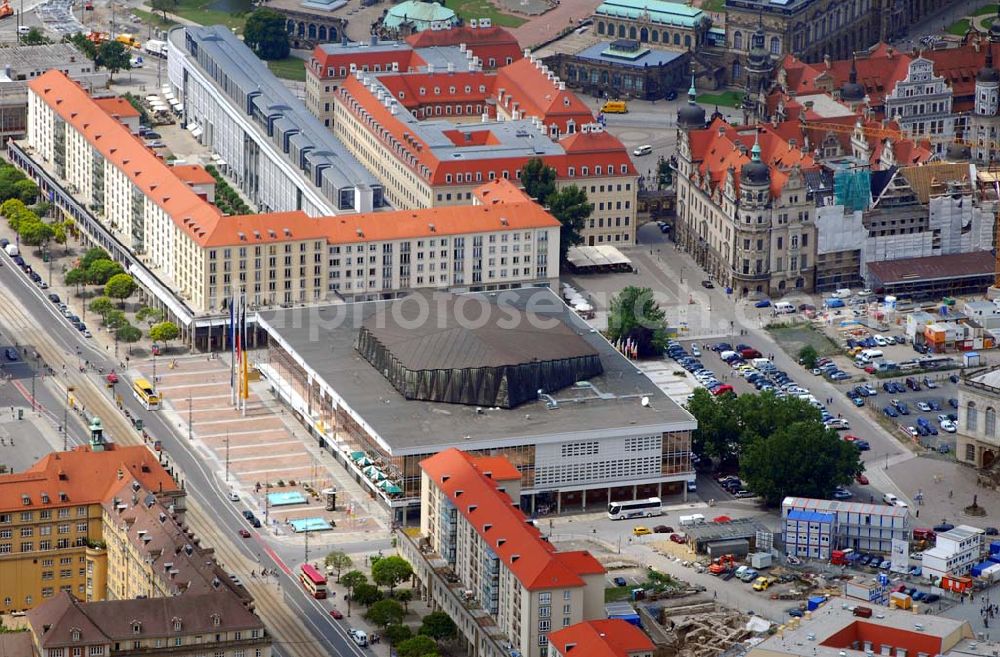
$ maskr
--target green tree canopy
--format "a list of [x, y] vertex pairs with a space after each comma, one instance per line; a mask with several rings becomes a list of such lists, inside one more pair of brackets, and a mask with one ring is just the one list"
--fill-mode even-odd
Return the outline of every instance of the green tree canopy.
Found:
[[131, 69], [131, 56], [128, 47], [119, 41], [110, 40], [102, 43], [97, 49], [97, 55], [95, 60], [95, 64], [106, 69], [109, 72], [111, 80], [118, 71]]
[[384, 599], [376, 602], [371, 605], [365, 614], [365, 618], [380, 628], [384, 628], [390, 625], [400, 624], [404, 616], [404, 608], [400, 603], [392, 599]]
[[176, 324], [168, 321], [164, 321], [154, 325], [149, 330], [149, 336], [153, 341], [167, 343], [179, 337], [180, 331]]
[[113, 301], [107, 296], [98, 296], [91, 300], [89, 305], [89, 309], [103, 318], [107, 313], [115, 309]]
[[414, 594], [413, 589], [403, 589], [394, 591], [393, 596], [394, 599], [403, 604], [404, 609], [408, 611], [408, 604], [413, 598]]
[[23, 178], [14, 183], [14, 190], [20, 200], [26, 204], [32, 204], [36, 202], [39, 192], [37, 185], [33, 181]]
[[71, 43], [88, 58], [92, 60], [95, 60], [97, 56], [97, 48], [95, 43], [84, 34], [79, 32], [72, 35], [73, 36], [64, 37], [64, 41]]
[[432, 611], [423, 618], [419, 633], [432, 638], [437, 641], [446, 641], [456, 638], [458, 634], [457, 627], [452, 618], [445, 611]]
[[556, 191], [555, 182], [557, 173], [554, 167], [548, 166], [539, 158], [532, 158], [523, 166], [521, 174], [521, 183], [527, 195], [544, 205], [549, 197]]
[[51, 39], [44, 35], [42, 31], [35, 27], [31, 27], [27, 33], [21, 37], [21, 41], [22, 45], [44, 45], [54, 43]]
[[799, 361], [804, 367], [811, 370], [816, 367], [816, 363], [819, 357], [815, 348], [811, 345], [804, 345], [799, 351], [798, 355]]
[[42, 221], [32, 214], [30, 219], [26, 220], [22, 219], [17, 229], [22, 243], [31, 246], [38, 246], [46, 243], [54, 237], [54, 230], [52, 226]]
[[757, 438], [745, 447], [741, 460], [740, 475], [747, 483], [770, 506], [778, 505], [787, 495], [823, 499], [829, 497], [836, 486], [848, 484], [862, 469], [859, 450], [854, 444], [841, 440], [834, 430], [826, 428], [816, 419], [781, 425], [770, 436]]
[[435, 641], [429, 637], [424, 635], [418, 635], [403, 641], [396, 645], [396, 650], [398, 657], [425, 657], [426, 655], [437, 654], [437, 645]]
[[394, 555], [392, 556], [384, 557], [375, 562], [371, 567], [372, 578], [375, 583], [382, 586], [387, 586], [391, 592], [397, 584], [410, 578], [413, 574], [413, 570], [411, 564], [401, 557]]
[[375, 585], [367, 583], [364, 583], [355, 585], [351, 596], [353, 600], [365, 606], [370, 606], [379, 601], [383, 598], [383, 594]]
[[118, 327], [115, 331], [116, 339], [122, 342], [129, 343], [134, 343], [139, 341], [142, 337], [142, 331], [138, 328], [127, 322], [125, 324]]
[[408, 626], [400, 624], [394, 624], [385, 628], [383, 634], [390, 644], [395, 645], [412, 637], [413, 633], [411, 629]]
[[342, 551], [332, 551], [325, 556], [325, 564], [328, 568], [332, 568], [337, 573], [337, 581], [340, 581], [342, 571], [352, 567], [353, 561], [349, 555]]
[[103, 324], [111, 329], [116, 329], [125, 325], [128, 324], [127, 317], [123, 311], [117, 309], [113, 309], [106, 312], [103, 317]]
[[99, 260], [91, 264], [87, 269], [87, 275], [88, 283], [95, 285], [104, 285], [115, 275], [124, 272], [120, 264], [111, 260]]
[[546, 204], [551, 214], [561, 223], [560, 236], [560, 262], [564, 262], [569, 248], [583, 243], [582, 232], [591, 213], [592, 209], [586, 193], [583, 189], [575, 185], [571, 185], [551, 194], [547, 199]]
[[111, 277], [105, 285], [105, 295], [123, 301], [132, 295], [137, 290], [137, 285], [132, 276], [126, 273], [120, 273]]
[[665, 314], [654, 299], [652, 289], [628, 285], [611, 300], [608, 321], [608, 338], [613, 342], [625, 342], [631, 338], [636, 344], [639, 358], [659, 357], [666, 347], [667, 340]]
[[85, 270], [78, 267], [79, 268], [74, 268], [67, 271], [64, 277], [64, 282], [68, 285], [79, 287], [79, 286], [87, 283], [87, 274]]
[[157, 308], [145, 306], [136, 311], [136, 321], [147, 323], [147, 327], [151, 327], [152, 325], [163, 321], [164, 317], [163, 311]]
[[23, 201], [18, 198], [9, 198], [0, 205], [0, 212], [6, 219], [18, 213], [28, 210]]
[[277, 11], [266, 8], [261, 8], [252, 12], [246, 21], [244, 29], [244, 41], [258, 57], [264, 60], [275, 60], [287, 58], [290, 53], [290, 46], [285, 17]]
[[340, 579], [340, 583], [344, 585], [348, 590], [350, 592], [358, 585], [367, 583], [368, 579], [366, 575], [362, 572], [357, 570], [351, 570], [343, 575]]
[[155, 11], [161, 12], [164, 23], [168, 21], [167, 12], [172, 11], [177, 4], [175, 0], [152, 0], [150, 3], [150, 7]]
[[61, 245], [65, 245], [67, 241], [67, 232], [64, 222], [57, 222], [52, 224], [53, 232], [53, 241]]
[[85, 252], [80, 261], [80, 265], [79, 266], [86, 270], [95, 262], [101, 260], [111, 260], [110, 255], [103, 249], [99, 247], [92, 247]]

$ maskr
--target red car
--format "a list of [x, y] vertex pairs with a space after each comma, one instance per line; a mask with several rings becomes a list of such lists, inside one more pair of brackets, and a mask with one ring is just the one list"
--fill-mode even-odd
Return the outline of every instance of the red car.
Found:
[[856, 476], [856, 480], [858, 484], [864, 485], [868, 485], [869, 481], [867, 477], [862, 473], [861, 473]]
[[675, 533], [670, 535], [669, 539], [673, 542], [680, 544], [686, 543], [685, 538], [678, 534]]
[[106, 381], [110, 384], [116, 384], [119, 380], [118, 375], [113, 371], [106, 376]]
[[338, 609], [334, 608], [329, 611], [332, 618], [337, 619], [339, 620], [343, 618], [343, 615]]
[[245, 528], [241, 528], [239, 531], [239, 535], [244, 539], [249, 538], [251, 537], [251, 533]]

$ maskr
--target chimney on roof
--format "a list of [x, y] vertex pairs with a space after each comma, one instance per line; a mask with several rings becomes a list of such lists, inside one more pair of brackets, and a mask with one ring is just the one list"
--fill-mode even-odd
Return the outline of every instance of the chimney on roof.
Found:
[[566, 90], [566, 84], [565, 82], [560, 80], [558, 83], [558, 88], [561, 92]]
[[531, 50], [527, 48], [523, 50], [523, 54], [524, 58], [530, 58], [531, 56]]
[[454, 73], [455, 68], [454, 67], [454, 63], [452, 62], [448, 62], [447, 65], [447, 72], [450, 73]]
[[459, 46], [460, 52], [465, 52], [467, 51], [467, 47], [466, 43], [460, 43]]
[[823, 58], [824, 64], [827, 70], [828, 70], [832, 67], [831, 58], [829, 54], [824, 54]]
[[894, 56], [895, 52], [893, 47], [889, 46], [886, 50], [887, 55], [887, 59], [892, 60]]

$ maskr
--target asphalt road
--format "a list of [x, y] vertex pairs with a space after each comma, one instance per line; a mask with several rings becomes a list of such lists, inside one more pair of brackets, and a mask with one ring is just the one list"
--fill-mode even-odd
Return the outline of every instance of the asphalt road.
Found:
[[[227, 500], [227, 492], [175, 428], [167, 422], [164, 414], [146, 411], [128, 392], [130, 383], [123, 378], [118, 384], [125, 408], [135, 417], [142, 418], [148, 433], [162, 441], [164, 449], [183, 474], [188, 496], [209, 514], [211, 522], [229, 536], [236, 536], [239, 529], [247, 526], [239, 511], [243, 508]], [[0, 288], [8, 308], [18, 307], [37, 333], [42, 335], [66, 355], [63, 362], [47, 363], [59, 374], [64, 366], [75, 367], [78, 359], [89, 360], [92, 366], [107, 372], [118, 366], [113, 356], [98, 348], [70, 325], [40, 289], [30, 282], [6, 255], [0, 255]], [[250, 560], [260, 559], [261, 567], [278, 569], [281, 591], [288, 605], [330, 653], [344, 656], [364, 654], [347, 635], [347, 625], [330, 617], [324, 604], [307, 596], [298, 582], [294, 570], [286, 565], [278, 553], [287, 550], [277, 543], [255, 533], [253, 541], [233, 541], [232, 545]], [[51, 382], [41, 385], [36, 381], [36, 394], [39, 402], [56, 418], [61, 418], [63, 396]], [[76, 416], [71, 422], [70, 444], [83, 444], [88, 438], [82, 418]], [[31, 374], [27, 362], [13, 366], [20, 382], [30, 381]], [[12, 318], [8, 311], [0, 311], [0, 322], [3, 326], [3, 335], [10, 339]], [[102, 386], [100, 375], [93, 372], [95, 385]], [[35, 347], [19, 345], [29, 350], [29, 358]], [[275, 646], [275, 655], [283, 654], [279, 646]], [[353, 546], [342, 546], [349, 551]]]

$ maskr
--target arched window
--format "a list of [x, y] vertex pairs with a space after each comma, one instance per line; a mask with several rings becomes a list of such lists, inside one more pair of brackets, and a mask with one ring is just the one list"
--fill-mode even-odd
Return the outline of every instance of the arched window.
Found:
[[673, 41], [674, 45], [680, 45], [680, 37], [679, 33], [674, 33], [673, 36]]
[[773, 36], [770, 41], [770, 52], [776, 55], [780, 54], [781, 48], [781, 43], [779, 37]]
[[978, 422], [978, 412], [974, 402], [970, 401], [967, 405], [966, 414], [966, 429], [970, 431], [976, 431]]
[[736, 31], [733, 36], [733, 45], [734, 49], [739, 50], [743, 49], [743, 36], [740, 31]]
[[598, 32], [598, 34], [602, 34], [601, 35], [605, 34], [605, 24], [603, 21], [599, 21], [597, 26]]
[[692, 46], [691, 37], [690, 35], [685, 35], [684, 39], [684, 43], [685, 47], [689, 48]]
[[633, 40], [636, 40], [637, 36], [637, 30], [635, 26], [633, 26], [629, 28], [629, 38]]
[[649, 33], [647, 28], [643, 27], [640, 31], [639, 36], [640, 34], [639, 40], [644, 43], [649, 41]]
[[742, 75], [741, 65], [739, 61], [734, 61], [732, 67], [732, 81], [735, 82], [739, 81]]
[[624, 25], [619, 25], [618, 28], [618, 34], [619, 38], [625, 38], [626, 36], [626, 29]]
[[655, 43], [659, 43], [659, 31], [654, 29], [651, 34], [651, 41]]
[[996, 426], [996, 411], [991, 407], [987, 407], [985, 414], [985, 434], [990, 437], [995, 436]]

